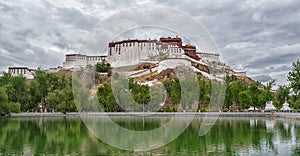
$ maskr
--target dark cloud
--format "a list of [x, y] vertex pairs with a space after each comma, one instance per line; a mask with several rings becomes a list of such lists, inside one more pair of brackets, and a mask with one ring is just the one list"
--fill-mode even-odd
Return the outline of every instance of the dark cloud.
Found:
[[[236, 0], [228, 0], [224, 1], [216, 0], [178, 0], [152, 1], [148, 0], [144, 1], [136, 0], [129, 1], [118, 0], [114, 1], [108, 0], [101, 0], [97, 1], [93, 0], [71, 0], [67, 1], [53, 0], [38, 0], [30, 1], [17, 0], [13, 1], [0, 1], [0, 71], [6, 70], [8, 66], [28, 66], [33, 67], [42, 65], [48, 67], [60, 65], [64, 58], [64, 54], [76, 52], [82, 40], [98, 21], [106, 18], [113, 14], [122, 10], [137, 6], [154, 5], [160, 5], [177, 9], [190, 15], [205, 26], [215, 40], [220, 49], [221, 55], [224, 61], [233, 68], [237, 70], [246, 70], [253, 77], [269, 77], [276, 79], [280, 79], [280, 83], [286, 83], [285, 79], [283, 79], [291, 68], [291, 63], [300, 57], [300, 1], [296, 0], [279, 1], [275, 0], [264, 0], [256, 1], [248, 0], [244, 1]], [[159, 10], [158, 13], [150, 16], [155, 17], [160, 18]], [[137, 17], [141, 20], [148, 20], [141, 17]]]
[[273, 80], [271, 79], [273, 78], [268, 75], [261, 75], [253, 77], [254, 80], [259, 81], [264, 83]]
[[[295, 54], [296, 53], [292, 54], [280, 54], [268, 56], [266, 57], [258, 58], [250, 62], [244, 66], [245, 68], [252, 69], [256, 69], [275, 66], [275, 65], [286, 64], [291, 64], [291, 61], [299, 57], [299, 54]], [[287, 67], [288, 66], [283, 66], [286, 67]], [[281, 67], [280, 69], [282, 69]], [[288, 68], [284, 68], [286, 69]]]
[[[83, 12], [80, 8], [68, 7], [61, 7], [55, 6], [55, 3], [42, 0], [35, 3], [16, 3], [7, 1], [6, 4], [0, 2], [1, 3], [0, 7], [5, 6], [5, 17], [0, 19], [1, 24], [0, 35], [0, 54], [1, 70], [6, 70], [8, 66], [26, 66], [35, 68], [40, 66], [46, 68], [61, 65], [64, 58], [64, 54], [70, 52], [75, 52], [84, 36], [87, 34], [88, 30], [94, 26], [97, 21], [97, 18]], [[1, 10], [2, 14], [4, 12], [2, 8]]]
[[59, 8], [53, 13], [57, 15], [59, 19], [58, 21], [67, 25], [73, 26], [69, 28], [72, 29], [72, 27], [89, 31], [99, 20], [99, 19], [91, 15], [87, 15], [83, 13], [79, 10], [74, 8]]
[[0, 3], [0, 11], [3, 13], [8, 12], [10, 9], [8, 5]]

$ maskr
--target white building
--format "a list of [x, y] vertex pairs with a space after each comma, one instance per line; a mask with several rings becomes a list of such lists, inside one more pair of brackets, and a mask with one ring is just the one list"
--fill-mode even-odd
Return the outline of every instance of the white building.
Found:
[[108, 46], [108, 51], [106, 56], [89, 56], [78, 54], [67, 54], [65, 62], [63, 64], [63, 69], [79, 69], [88, 65], [94, 65], [98, 62], [105, 60], [110, 63], [112, 67], [116, 67], [136, 65], [142, 61], [149, 60], [155, 61], [160, 60], [164, 58], [185, 58], [186, 55], [196, 60], [200, 60], [200, 58], [206, 60], [219, 62], [219, 54], [201, 53], [196, 53], [196, 47], [188, 43], [185, 45], [182, 44], [182, 39], [177, 36], [173, 38], [169, 37], [166, 38], [162, 37], [158, 40], [154, 39], [155, 40], [137, 40], [139, 39], [129, 40], [131, 39], [114, 42], [110, 42]]
[[28, 67], [9, 67], [9, 68], [8, 72], [12, 74], [12, 76], [23, 76], [27, 79], [34, 79], [34, 74], [35, 70], [27, 68]]
[[67, 53], [65, 62], [63, 62], [63, 68], [66, 69], [80, 69], [81, 67], [85, 67], [89, 65], [93, 65], [92, 66], [99, 62], [101, 62], [106, 59], [106, 56], [90, 56], [78, 54], [68, 54]]
[[125, 66], [138, 64], [140, 60], [145, 60], [149, 58], [150, 57], [155, 56], [159, 54], [158, 48], [155, 40], [128, 40], [124, 41], [116, 42], [109, 43], [109, 48], [107, 60], [114, 67]]
[[220, 55], [219, 54], [211, 53], [197, 52], [197, 54], [201, 59], [202, 60], [208, 62], [220, 62], [220, 57], [219, 59]]
[[158, 40], [130, 40], [126, 40], [115, 42], [110, 42], [109, 45], [107, 60], [113, 67], [126, 66], [135, 65], [139, 63], [143, 60], [160, 60], [163, 56], [167, 58], [183, 58], [183, 55], [189, 55], [190, 57], [194, 57], [194, 59], [199, 60], [198, 56], [196, 54], [196, 47], [192, 45], [188, 44], [184, 46], [182, 45], [182, 41], [180, 37], [177, 36], [174, 38], [169, 37], [167, 38], [162, 37]]
[[164, 70], [169, 69], [174, 69], [174, 68], [182, 66], [187, 67], [191, 67], [191, 62], [188, 60], [187, 59], [173, 58], [174, 59], [169, 59], [163, 60], [159, 62], [158, 68], [157, 68], [159, 73]]
[[50, 68], [47, 70], [46, 71], [50, 73], [56, 73], [60, 71], [61, 69], [62, 71], [62, 67], [60, 66], [59, 66], [55, 68]]
[[238, 72], [234, 71], [229, 71], [227, 74], [230, 76], [234, 75], [237, 76], [245, 76], [243, 77], [247, 76], [247, 72], [245, 71]]

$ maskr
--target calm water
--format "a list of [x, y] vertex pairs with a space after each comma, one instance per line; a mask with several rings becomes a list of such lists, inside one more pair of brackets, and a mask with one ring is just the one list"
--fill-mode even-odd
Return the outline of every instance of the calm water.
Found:
[[[296, 121], [286, 120], [275, 118], [225, 118], [219, 119], [212, 129], [204, 136], [200, 137], [198, 135], [199, 126], [201, 122], [201, 118], [196, 118], [188, 128], [176, 139], [167, 145], [151, 151], [143, 152], [134, 152], [118, 149], [110, 146], [104, 143], [92, 134], [78, 117], [33, 117], [19, 118], [0, 118], [0, 155], [95, 155], [300, 155], [300, 123]], [[150, 130], [158, 127], [168, 121], [166, 117], [154, 118], [114, 117], [113, 120], [119, 125], [129, 129], [142, 130]], [[118, 136], [111, 136], [114, 138], [118, 139]]]

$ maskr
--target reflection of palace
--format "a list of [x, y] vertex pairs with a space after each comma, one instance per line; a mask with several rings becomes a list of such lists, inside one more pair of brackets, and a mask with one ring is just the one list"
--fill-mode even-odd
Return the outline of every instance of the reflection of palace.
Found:
[[273, 131], [274, 129], [275, 124], [275, 120], [265, 120], [266, 130], [269, 131]]

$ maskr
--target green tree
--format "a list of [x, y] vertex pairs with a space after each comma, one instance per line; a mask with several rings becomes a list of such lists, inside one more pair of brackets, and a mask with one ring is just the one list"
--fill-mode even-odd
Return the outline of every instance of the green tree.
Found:
[[0, 87], [0, 114], [5, 114], [9, 113], [8, 98], [8, 96], [6, 92], [6, 89], [2, 87]]
[[0, 86], [3, 86], [6, 90], [6, 92], [8, 96], [8, 101], [13, 102], [21, 103], [22, 109], [23, 110], [25, 110], [30, 98], [30, 97], [28, 94], [28, 86], [26, 82], [26, 78], [22, 76], [12, 76], [11, 73], [3, 73], [5, 74], [1, 77], [0, 78]]
[[274, 96], [274, 95], [271, 91], [271, 89], [275, 82], [275, 80], [271, 80], [273, 81], [268, 82], [261, 93], [258, 98], [258, 102], [262, 105], [268, 101], [272, 101], [272, 100]]
[[35, 72], [35, 75], [36, 81], [38, 85], [37, 84], [37, 88], [41, 96], [41, 102], [40, 100], [41, 104], [43, 104], [44, 106], [45, 102], [45, 97], [46, 97], [48, 93], [49, 83], [47, 79], [47, 73], [39, 69]]
[[[70, 87], [66, 87], [68, 88], [63, 89], [58, 92], [59, 102], [57, 103], [57, 107], [58, 111], [63, 112], [73, 112], [77, 110], [76, 107], [75, 102], [73, 96], [72, 88]], [[88, 93], [86, 92], [81, 92], [80, 97], [82, 97], [77, 99], [83, 100], [79, 102], [83, 103], [87, 103], [89, 104], [88, 100], [86, 99], [88, 95]]]
[[41, 102], [41, 92], [39, 90], [39, 86], [40, 86], [37, 81], [33, 81], [30, 83], [29, 90], [29, 94], [30, 96], [29, 101], [26, 107], [28, 111], [29, 110], [30, 112], [30, 110], [37, 109], [38, 104]]
[[28, 94], [27, 92], [28, 90], [27, 89], [26, 78], [22, 76], [14, 76], [16, 77], [12, 77], [10, 81], [12, 83], [10, 83], [13, 89], [13, 94], [9, 94], [9, 101], [21, 103], [22, 110], [25, 110], [25, 105], [26, 105], [28, 101], [27, 94]]
[[110, 76], [112, 72], [111, 69], [111, 65], [103, 60], [100, 64], [99, 62], [94, 66], [96, 67], [96, 71], [102, 73], [108, 73]]
[[108, 81], [100, 87], [98, 89], [97, 94], [99, 102], [102, 108], [105, 112], [108, 112], [121, 111], [122, 109], [118, 104], [113, 94], [111, 85], [111, 81]]
[[238, 101], [238, 96], [240, 92], [246, 90], [246, 87], [244, 83], [240, 81], [236, 81], [234, 82], [230, 85], [229, 90], [231, 92], [230, 94], [232, 95], [233, 105], [238, 106], [240, 106], [239, 99]]
[[0, 86], [2, 86], [6, 85], [10, 83], [10, 80], [12, 77], [11, 73], [8, 73], [4, 72], [2, 77], [0, 77]]
[[61, 102], [60, 100], [62, 99], [60, 94], [60, 90], [55, 90], [55, 91], [48, 93], [48, 95], [46, 97], [47, 109], [51, 109], [49, 110], [57, 108], [60, 102]]
[[150, 101], [151, 97], [149, 93], [149, 86], [147, 85], [142, 85], [135, 82], [131, 90], [131, 94], [133, 97], [134, 101], [141, 105], [142, 106], [140, 111], [145, 111], [147, 107], [148, 102]]
[[240, 104], [241, 107], [245, 109], [251, 107], [249, 106], [253, 105], [253, 103], [250, 92], [249, 93], [249, 89], [248, 91], [242, 91], [238, 93], [238, 100]]
[[17, 102], [9, 102], [8, 104], [8, 108], [9, 112], [14, 113], [19, 113], [22, 111], [20, 110], [21, 104]]
[[289, 96], [290, 90], [290, 88], [288, 86], [284, 85], [280, 85], [278, 88], [276, 93], [276, 97], [281, 107], [282, 105], [285, 101], [286, 99], [287, 101]]
[[199, 94], [200, 92], [199, 99], [199, 105], [197, 110], [198, 112], [201, 106], [204, 107], [206, 107], [207, 108], [210, 101], [211, 85], [211, 81], [207, 81], [202, 78], [199, 77], [198, 79], [199, 85]]
[[176, 78], [171, 81], [172, 82], [170, 92], [170, 98], [171, 104], [176, 105], [180, 103], [181, 97], [181, 89], [180, 85], [179, 80], [180, 79]]
[[178, 78], [173, 78], [175, 79], [171, 79], [164, 82], [163, 84], [166, 89], [168, 97], [167, 98], [166, 102], [164, 106], [165, 107], [161, 109], [163, 110], [172, 111], [176, 111], [176, 110], [175, 106], [179, 104], [181, 99], [181, 90], [180, 83]]
[[230, 86], [232, 82], [231, 76], [227, 75], [226, 74], [226, 78], [225, 81], [227, 89], [225, 95], [224, 106], [227, 110], [225, 111], [229, 110], [233, 103], [232, 100], [232, 97], [233, 99], [232, 94], [230, 88]]
[[292, 108], [297, 109], [299, 109], [300, 107], [300, 98], [295, 98], [294, 96], [294, 100], [291, 101], [291, 104]]
[[21, 107], [20, 103], [16, 102], [9, 102], [7, 92], [6, 94], [6, 89], [2, 87], [0, 87], [0, 114], [7, 114], [12, 112], [15, 113], [19, 113], [20, 111], [20, 105]]
[[299, 98], [300, 94], [300, 63], [299, 59], [295, 62], [293, 62], [293, 67], [292, 72], [291, 70], [288, 74], [288, 80], [290, 84], [289, 84], [292, 89], [292, 90], [297, 97]]
[[259, 103], [259, 96], [261, 92], [261, 90], [257, 87], [261, 84], [258, 82], [254, 82], [249, 85], [251, 86], [248, 86], [248, 91], [251, 98], [252, 104], [254, 107], [255, 108], [261, 107], [262, 105], [263, 104]]

